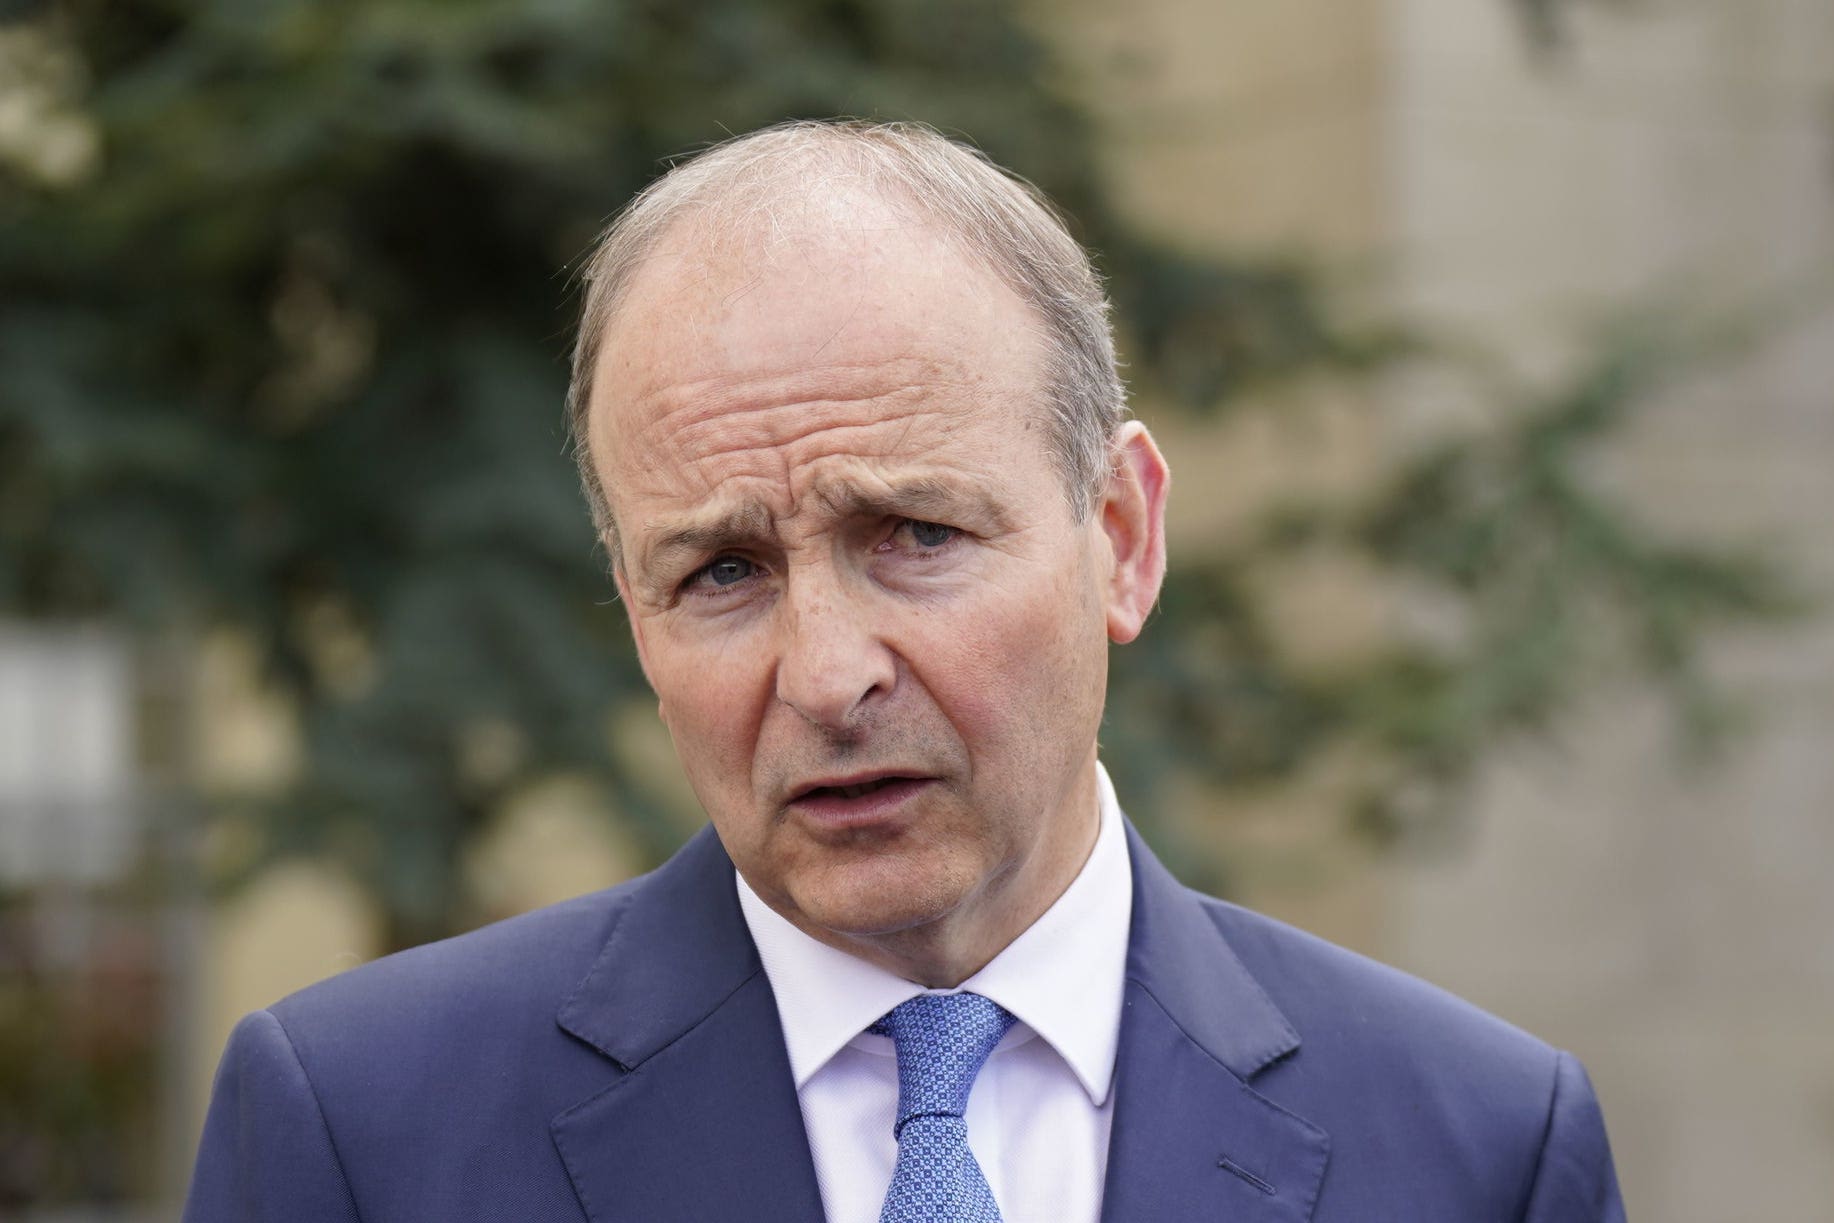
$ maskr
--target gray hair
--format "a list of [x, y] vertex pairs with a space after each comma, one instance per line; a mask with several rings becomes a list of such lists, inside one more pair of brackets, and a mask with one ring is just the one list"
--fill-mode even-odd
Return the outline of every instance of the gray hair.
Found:
[[597, 359], [619, 306], [637, 271], [674, 223], [690, 213], [718, 224], [809, 184], [813, 171], [844, 169], [888, 199], [897, 198], [917, 208], [998, 274], [1041, 317], [1046, 345], [1047, 436], [1071, 511], [1078, 522], [1085, 520], [1110, 472], [1110, 441], [1127, 414], [1125, 390], [1118, 372], [1109, 320], [1109, 304], [1099, 276], [1053, 205], [1033, 185], [998, 166], [981, 153], [921, 124], [840, 120], [785, 122], [718, 144], [671, 168], [632, 200], [599, 237], [584, 267], [585, 295], [566, 406], [572, 443], [592, 517], [616, 564], [619, 554], [615, 520], [587, 444], [587, 417]]

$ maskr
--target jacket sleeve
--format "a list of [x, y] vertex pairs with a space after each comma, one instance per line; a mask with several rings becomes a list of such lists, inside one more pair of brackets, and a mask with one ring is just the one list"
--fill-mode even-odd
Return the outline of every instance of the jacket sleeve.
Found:
[[278, 1018], [265, 1010], [245, 1016], [233, 1033], [218, 1069], [182, 1223], [358, 1223], [358, 1213], [320, 1106], [297, 1052]]
[[1558, 1055], [1557, 1072], [1543, 1144], [1523, 1215], [1523, 1223], [1625, 1223], [1625, 1216], [1601, 1111], [1588, 1077], [1576, 1059], [1563, 1052]]

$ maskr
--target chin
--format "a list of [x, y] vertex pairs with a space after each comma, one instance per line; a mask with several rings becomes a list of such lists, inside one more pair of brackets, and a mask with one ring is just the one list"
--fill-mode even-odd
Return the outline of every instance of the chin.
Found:
[[911, 930], [937, 922], [958, 909], [976, 889], [982, 875], [963, 864], [877, 861], [836, 864], [804, 880], [790, 882], [789, 896], [805, 924], [848, 937], [878, 936]]

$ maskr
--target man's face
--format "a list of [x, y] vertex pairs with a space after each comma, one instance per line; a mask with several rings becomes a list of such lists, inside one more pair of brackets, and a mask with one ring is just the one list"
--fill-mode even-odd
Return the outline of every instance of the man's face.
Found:
[[927, 227], [859, 200], [822, 218], [778, 219], [769, 236], [709, 243], [683, 224], [633, 281], [596, 368], [589, 443], [620, 528], [619, 576], [646, 671], [688, 778], [740, 872], [767, 903], [816, 938], [863, 953], [935, 939], [989, 956], [1047, 907], [1087, 857], [1096, 825], [1093, 753], [1104, 693], [1114, 551], [1100, 511], [1076, 523], [1046, 448], [1040, 322], [1003, 283]]

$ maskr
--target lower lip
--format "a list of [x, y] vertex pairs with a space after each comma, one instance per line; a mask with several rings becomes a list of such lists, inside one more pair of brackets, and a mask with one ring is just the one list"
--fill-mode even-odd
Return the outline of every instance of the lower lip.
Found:
[[844, 828], [879, 822], [897, 816], [911, 802], [934, 783], [932, 779], [898, 779], [855, 797], [847, 797], [832, 791], [797, 799], [788, 804], [789, 810], [825, 826]]

